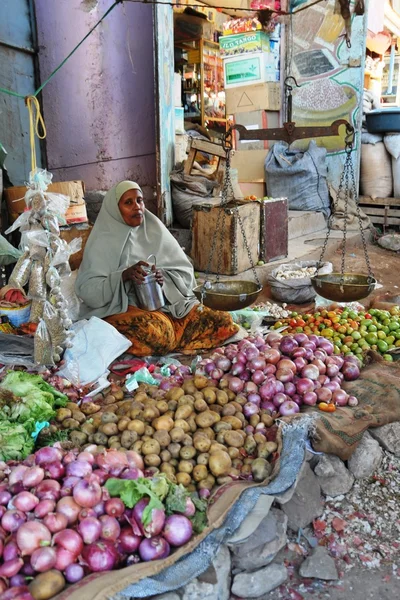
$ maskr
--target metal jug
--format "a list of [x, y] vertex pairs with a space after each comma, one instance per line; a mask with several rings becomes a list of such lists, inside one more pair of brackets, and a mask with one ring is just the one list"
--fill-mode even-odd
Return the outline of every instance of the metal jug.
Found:
[[[165, 304], [165, 300], [161, 286], [156, 282], [155, 272], [153, 272], [151, 267], [147, 268], [143, 267], [147, 274], [143, 282], [140, 284], [135, 283], [135, 290], [138, 302], [139, 308], [150, 311], [155, 311], [161, 309]], [[154, 258], [154, 266], [156, 266], [156, 259], [155, 255], [150, 255], [145, 262], [149, 262], [151, 258]]]

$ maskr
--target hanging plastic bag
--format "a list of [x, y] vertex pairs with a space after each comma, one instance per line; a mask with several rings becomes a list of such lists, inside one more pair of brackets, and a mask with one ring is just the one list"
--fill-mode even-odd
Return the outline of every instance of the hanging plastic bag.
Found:
[[57, 216], [46, 211], [46, 214], [43, 215], [41, 219], [41, 223], [44, 229], [53, 234], [58, 236], [60, 232], [58, 219]]
[[45, 301], [39, 300], [33, 300], [31, 306], [30, 319], [28, 320], [32, 323], [39, 323], [43, 316], [44, 302]]
[[53, 176], [50, 172], [45, 169], [37, 168], [29, 173], [29, 180], [26, 184], [27, 187], [34, 191], [40, 190], [45, 192], [50, 184], [51, 184]]
[[5, 232], [6, 236], [13, 232], [19, 229], [23, 231], [27, 229], [29, 225], [29, 220], [31, 215], [31, 211], [26, 211], [17, 217], [17, 218], [14, 222]]
[[52, 241], [52, 250], [54, 254], [53, 258], [50, 264], [55, 267], [67, 264], [69, 260], [70, 256], [74, 254], [80, 250], [82, 246], [82, 238], [76, 238], [69, 244], [63, 240], [57, 239], [57, 242], [53, 243]]
[[14, 285], [18, 287], [22, 288], [28, 283], [31, 270], [31, 261], [29, 255], [29, 251], [25, 249], [25, 251], [22, 255], [18, 260], [13, 270], [9, 279], [9, 285]]
[[47, 329], [50, 335], [53, 347], [58, 346], [62, 348], [65, 342], [66, 338], [66, 332], [63, 325], [62, 321], [58, 312], [47, 300], [44, 304], [43, 315], [43, 319], [47, 327]]
[[37, 260], [33, 262], [29, 280], [28, 297], [32, 299], [38, 299], [45, 300], [47, 291], [46, 287], [45, 278], [44, 265], [42, 261]]
[[22, 251], [18, 249], [13, 246], [0, 234], [0, 266], [5, 266], [11, 264], [16, 263], [18, 259], [22, 256]]
[[35, 191], [34, 195], [29, 193], [28, 194], [28, 198], [26, 199], [29, 203], [29, 207], [30, 206], [33, 213], [41, 213], [45, 211], [46, 207], [46, 199], [44, 193], [39, 191]]
[[35, 364], [39, 365], [50, 366], [54, 364], [53, 357], [51, 339], [48, 330], [44, 321], [40, 320], [35, 334], [34, 341], [34, 358]]
[[56, 215], [61, 225], [66, 223], [65, 214], [70, 204], [70, 198], [62, 194], [59, 194], [47, 192], [46, 194], [47, 208], [48, 212]]
[[54, 267], [50, 266], [47, 271], [46, 274], [46, 282], [48, 286], [52, 289], [56, 289], [60, 287], [61, 281], [61, 279], [57, 269]]

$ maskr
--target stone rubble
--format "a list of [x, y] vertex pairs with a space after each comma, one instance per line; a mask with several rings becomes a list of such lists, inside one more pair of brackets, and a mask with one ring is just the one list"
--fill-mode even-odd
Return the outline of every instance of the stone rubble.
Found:
[[[369, 569], [391, 568], [391, 579], [400, 582], [400, 422], [390, 426], [384, 426], [366, 433], [347, 465], [334, 455], [313, 456], [304, 463], [294, 486], [282, 495], [274, 498], [261, 496], [255, 508], [219, 553], [208, 570], [179, 590], [154, 597], [153, 600], [245, 600], [253, 598], [260, 600], [305, 600], [321, 592], [328, 598], [330, 586], [339, 587], [346, 573], [354, 567]], [[392, 454], [380, 447], [392, 447]], [[321, 489], [325, 497], [322, 503]]]

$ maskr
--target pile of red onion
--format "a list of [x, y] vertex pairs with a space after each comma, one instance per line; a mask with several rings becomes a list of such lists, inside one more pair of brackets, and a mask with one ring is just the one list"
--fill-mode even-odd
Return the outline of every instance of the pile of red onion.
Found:
[[243, 412], [246, 418], [265, 411], [272, 415], [290, 416], [298, 413], [302, 405], [314, 406], [321, 402], [333, 403], [337, 406], [356, 406], [358, 402], [357, 398], [348, 395], [342, 388], [342, 381], [353, 381], [360, 376], [360, 364], [357, 358], [353, 356], [344, 357], [333, 354], [333, 344], [325, 338], [314, 335], [299, 334], [282, 336], [276, 332], [271, 332], [264, 338], [260, 336], [245, 339], [236, 344], [217, 349], [210, 357], [201, 361], [198, 366], [198, 372], [210, 377], [213, 385], [222, 389], [229, 389], [239, 396], [245, 397], [247, 401], [244, 405]]
[[26, 584], [36, 575], [54, 569], [61, 571], [68, 583], [75, 583], [91, 572], [106, 571], [143, 561], [150, 561], [168, 557], [172, 547], [184, 545], [192, 536], [192, 524], [189, 518], [196, 512], [193, 502], [187, 497], [185, 513], [168, 516], [160, 509], [152, 509], [150, 522], [144, 526], [142, 516], [149, 499], [144, 498], [129, 510], [119, 498], [111, 498], [104, 484], [109, 478], [136, 479], [143, 476], [144, 465], [141, 456], [132, 451], [122, 452], [111, 450], [97, 454], [95, 445], [82, 452], [74, 451], [66, 452], [56, 447], [44, 447], [20, 463], [0, 463], [0, 600], [32, 600]]

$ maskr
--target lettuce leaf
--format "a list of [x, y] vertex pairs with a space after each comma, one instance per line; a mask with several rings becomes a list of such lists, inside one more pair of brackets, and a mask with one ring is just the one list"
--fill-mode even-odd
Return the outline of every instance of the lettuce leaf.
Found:
[[50, 404], [52, 408], [65, 406], [68, 400], [67, 396], [66, 396], [44, 381], [40, 375], [36, 375], [20, 371], [9, 371], [0, 385], [0, 388], [11, 391], [16, 396], [23, 398], [27, 397], [34, 393], [36, 398], [39, 391], [45, 400]]
[[22, 460], [32, 453], [34, 446], [34, 441], [24, 426], [6, 421], [0, 421], [0, 460], [6, 461], [11, 460]]

